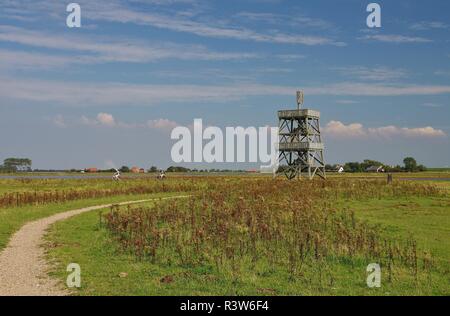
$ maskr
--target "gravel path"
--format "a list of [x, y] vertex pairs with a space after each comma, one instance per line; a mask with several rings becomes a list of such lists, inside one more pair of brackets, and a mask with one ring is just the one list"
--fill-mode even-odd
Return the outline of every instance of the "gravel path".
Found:
[[187, 195], [176, 196], [118, 203], [94, 206], [75, 210], [68, 211], [25, 224], [22, 228], [13, 235], [8, 245], [0, 254], [0, 296], [61, 296], [70, 294], [64, 288], [58, 280], [53, 279], [48, 276], [49, 266], [45, 259], [45, 252], [42, 246], [42, 238], [49, 226], [58, 221], [83, 213], [109, 207], [114, 204], [125, 205], [164, 199], [185, 198], [190, 196]]

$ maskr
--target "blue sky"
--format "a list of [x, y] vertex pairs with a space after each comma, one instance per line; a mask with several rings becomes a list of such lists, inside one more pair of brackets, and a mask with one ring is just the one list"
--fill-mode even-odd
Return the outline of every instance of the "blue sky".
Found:
[[[81, 6], [82, 28], [66, 27], [66, 6], [71, 1], [51, 0], [1, 0], [0, 7], [0, 160], [12, 156], [31, 157], [35, 168], [81, 168], [90, 166], [105, 167], [128, 165], [165, 167], [171, 165], [170, 150], [174, 142], [170, 137], [170, 130], [177, 125], [190, 126], [195, 118], [202, 118], [205, 125], [223, 126], [277, 126], [276, 110], [295, 107], [295, 90], [305, 90], [305, 106], [321, 111], [327, 163], [375, 159], [391, 164], [400, 164], [405, 156], [412, 156], [428, 166], [450, 166], [450, 1], [378, 1], [382, 8], [382, 28], [369, 30], [366, 23], [368, 1], [351, 0], [335, 1], [240, 0], [216, 1], [192, 0], [147, 0], [77, 1]], [[205, 165], [201, 167], [249, 167], [223, 164], [211, 166]]]

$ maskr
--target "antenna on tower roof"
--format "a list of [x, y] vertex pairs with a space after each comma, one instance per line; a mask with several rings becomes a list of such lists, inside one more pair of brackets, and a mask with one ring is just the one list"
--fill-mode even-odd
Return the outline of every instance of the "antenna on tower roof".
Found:
[[296, 92], [297, 96], [297, 100], [298, 110], [300, 110], [300, 106], [303, 105], [304, 101], [304, 92], [300, 90]]

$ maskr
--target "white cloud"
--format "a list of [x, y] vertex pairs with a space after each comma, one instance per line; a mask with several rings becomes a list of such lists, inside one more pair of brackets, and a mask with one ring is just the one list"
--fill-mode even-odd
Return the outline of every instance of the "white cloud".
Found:
[[430, 127], [409, 128], [405, 127], [397, 127], [393, 125], [373, 128], [366, 128], [360, 123], [353, 123], [346, 125], [339, 121], [331, 121], [324, 127], [324, 132], [327, 137], [339, 139], [371, 139], [369, 138], [377, 139], [391, 139], [396, 137], [411, 138], [441, 138], [447, 136], [444, 131]]
[[448, 94], [450, 93], [450, 86], [426, 85], [407, 85], [395, 84], [397, 85], [389, 84], [374, 84], [354, 82], [342, 82], [344, 83], [339, 83], [327, 85], [320, 87], [305, 87], [305, 93], [313, 95], [317, 95], [360, 96], [403, 96], [407, 95], [411, 96], [418, 95], [425, 95]]
[[440, 76], [450, 76], [450, 71], [442, 70], [438, 70], [434, 72], [435, 75]]
[[322, 29], [327, 29], [333, 27], [331, 23], [321, 19], [313, 18], [293, 12], [290, 14], [279, 14], [263, 12], [240, 12], [234, 16], [241, 21], [245, 21], [262, 22], [270, 24], [279, 25], [287, 25], [292, 26], [298, 28], [302, 27], [306, 27]]
[[97, 119], [98, 121], [101, 125], [110, 126], [112, 127], [116, 125], [116, 123], [114, 118], [111, 114], [105, 113], [100, 113], [97, 115]]
[[[166, 131], [170, 131], [179, 125], [177, 122], [162, 118], [151, 120], [149, 120], [145, 123], [136, 123], [138, 122], [131, 123], [127, 123], [120, 121], [116, 120], [112, 114], [108, 113], [98, 113], [95, 118], [90, 118], [86, 116], [82, 116], [80, 121], [73, 124], [75, 125], [79, 124], [83, 125], [99, 127], [130, 128], [148, 128], [158, 130]], [[61, 120], [65, 119], [61, 116], [60, 116]]]
[[52, 49], [61, 52], [80, 52], [84, 55], [75, 57], [71, 56], [59, 56], [33, 52], [21, 52], [5, 50], [0, 50], [0, 56], [16, 65], [28, 67], [35, 66], [39, 67], [60, 66], [72, 63], [90, 63], [123, 62], [137, 63], [157, 61], [163, 59], [200, 60], [239, 60], [251, 58], [259, 58], [259, 54], [234, 52], [218, 52], [212, 51], [201, 45], [183, 45], [171, 43], [148, 44], [140, 41], [126, 39], [118, 40], [85, 36], [61, 36], [43, 32], [32, 31], [12, 26], [0, 25], [0, 41], [20, 44], [39, 48]]
[[420, 137], [424, 136], [431, 137], [446, 137], [447, 135], [443, 130], [439, 129], [434, 129], [433, 127], [427, 126], [429, 127], [419, 128], [402, 128], [402, 132], [409, 136], [411, 136], [416, 137], [414, 136]]
[[353, 123], [348, 125], [344, 125], [342, 122], [333, 120], [328, 123], [324, 129], [324, 133], [337, 138], [346, 138], [361, 137], [366, 136], [366, 132], [364, 129], [362, 124], [358, 123]]
[[285, 62], [289, 62], [298, 61], [298, 60], [306, 58], [306, 56], [305, 55], [297, 54], [281, 54], [274, 56]]
[[251, 70], [260, 73], [293, 73], [295, 70], [291, 68], [280, 68], [272, 67], [274, 68], [268, 67], [263, 68], [259, 69]]
[[33, 52], [34, 53], [27, 52], [23, 52], [15, 50], [8, 50], [0, 49], [0, 60], [2, 61], [0, 64], [0, 68], [7, 69], [26, 69], [37, 68], [62, 67], [80, 60], [77, 58], [73, 58], [65, 56], [58, 56], [52, 55]]
[[60, 114], [59, 114], [52, 118], [52, 123], [58, 127], [63, 128], [67, 127], [64, 117]]
[[410, 28], [414, 30], [421, 30], [440, 29], [449, 29], [450, 27], [450, 25], [447, 24], [443, 22], [437, 21], [422, 21], [411, 25], [411, 27]]
[[256, 77], [255, 72], [256, 74], [257, 70], [253, 70], [250, 72], [247, 71], [241, 74], [232, 69], [210, 68], [199, 69], [194, 72], [188, 69], [184, 70], [168, 70], [156, 71], [152, 72], [152, 75], [160, 77], [169, 78], [173, 78], [179, 80], [183, 79], [183, 81], [191, 81], [196, 79], [208, 82], [212, 78], [219, 79], [223, 79], [227, 81], [236, 82], [248, 82], [255, 81]]
[[166, 6], [176, 4], [187, 4], [194, 5], [198, 3], [198, 0], [132, 0], [132, 2], [135, 2], [147, 4], [152, 4]]
[[382, 81], [389, 81], [398, 79], [406, 77], [407, 74], [405, 70], [401, 69], [397, 69], [383, 66], [373, 67], [372, 68], [363, 66], [351, 66], [347, 67], [338, 67], [332, 68], [345, 76], [355, 77], [361, 80]]
[[99, 124], [99, 123], [96, 119], [92, 119], [88, 117], [84, 116], [82, 116], [81, 119], [81, 124], [91, 126], [95, 126]]
[[408, 36], [389, 34], [391, 35], [374, 34], [376, 35], [368, 35], [358, 38], [360, 39], [374, 41], [393, 43], [399, 43], [397, 44], [408, 43], [428, 43], [433, 41], [431, 40], [426, 38], [420, 37]]
[[[163, 85], [141, 84], [126, 84], [110, 82], [100, 83], [56, 81], [17, 79], [5, 77], [0, 77], [0, 101], [13, 99], [31, 102], [83, 107], [92, 106], [125, 106], [134, 105], [147, 106], [167, 102], [224, 102], [243, 99], [254, 96], [292, 96], [299, 87], [293, 86], [283, 86], [245, 83], [225, 85]], [[402, 96], [450, 94], [450, 86], [400, 85], [368, 84], [347, 82], [320, 86], [303, 87], [306, 95], [362, 96]]]
[[445, 132], [439, 129], [435, 129], [429, 126], [428, 127], [410, 128], [401, 128], [393, 126], [386, 126], [388, 127], [372, 128], [368, 129], [370, 134], [377, 135], [387, 138], [398, 136], [408, 137], [413, 138], [427, 138], [444, 137], [446, 136]]
[[179, 124], [173, 121], [166, 119], [165, 119], [159, 118], [161, 119], [151, 120], [147, 121], [147, 125], [149, 128], [156, 129], [164, 130], [169, 131], [178, 126], [179, 126]]
[[113, 115], [109, 113], [104, 113], [103, 112], [96, 114], [98, 115], [94, 118], [90, 118], [86, 116], [82, 116], [80, 121], [76, 123], [80, 123], [83, 125], [94, 126], [98, 127], [119, 128], [133, 128], [144, 127], [145, 125], [146, 124], [128, 123], [116, 120]]
[[[177, 32], [181, 32], [193, 34], [204, 37], [219, 38], [226, 38], [230, 39], [263, 42], [290, 44], [299, 44], [311, 46], [318, 45], [328, 45], [343, 46], [346, 44], [327, 37], [312, 35], [288, 34], [282, 33], [272, 30], [262, 33], [246, 28], [227, 23], [223, 21], [218, 21], [212, 17], [203, 17], [202, 21], [197, 21], [193, 20], [194, 16], [190, 15], [179, 15], [175, 10], [170, 14], [157, 14], [154, 10], [146, 12], [135, 10], [130, 7], [130, 3], [123, 1], [110, 1], [106, 2], [89, 0], [91, 1], [77, 0], [83, 8], [83, 18], [87, 20], [96, 21], [105, 21], [119, 23], [128, 23], [153, 27]], [[44, 14], [54, 18], [56, 17], [61, 18], [61, 14], [66, 13], [61, 4], [56, 1], [50, 3], [36, 0], [32, 3], [21, 1], [16, 3], [9, 1], [0, 5], [4, 10], [13, 11], [23, 16], [31, 12]], [[303, 16], [297, 16], [295, 23], [302, 23], [311, 27], [322, 28], [328, 25], [324, 21]]]
[[358, 104], [359, 102], [360, 101], [350, 100], [337, 100], [336, 103], [339, 104]]
[[427, 102], [423, 104], [423, 106], [431, 108], [438, 108], [442, 106], [443, 105], [435, 103], [429, 102]]
[[286, 16], [278, 14], [272, 13], [250, 12], [238, 12], [234, 17], [240, 20], [247, 21], [256, 21], [263, 22], [271, 24], [278, 24], [280, 23], [282, 18]]
[[115, 127], [120, 125], [122, 124], [118, 124], [112, 114], [106, 113], [98, 113], [96, 117], [97, 118], [90, 118], [86, 116], [82, 116], [81, 119], [81, 123], [84, 125], [92, 126], [96, 126]]
[[149, 26], [179, 32], [189, 33], [204, 37], [223, 38], [261, 42], [268, 42], [288, 44], [301, 44], [310, 46], [319, 45], [328, 45], [343, 46], [345, 44], [326, 37], [310, 35], [288, 34], [273, 31], [266, 33], [260, 33], [246, 28], [226, 25], [222, 23], [215, 25], [212, 19], [206, 23], [173, 16], [158, 14], [151, 12], [141, 12], [135, 11], [120, 5], [108, 5], [96, 12], [91, 12], [88, 17], [94, 20], [102, 20], [121, 23], [130, 23]]

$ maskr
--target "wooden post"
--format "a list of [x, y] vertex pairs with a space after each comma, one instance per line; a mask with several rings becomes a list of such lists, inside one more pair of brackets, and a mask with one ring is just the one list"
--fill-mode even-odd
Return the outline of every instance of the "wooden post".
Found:
[[390, 173], [388, 173], [387, 178], [387, 184], [392, 184], [393, 180], [393, 175]]

